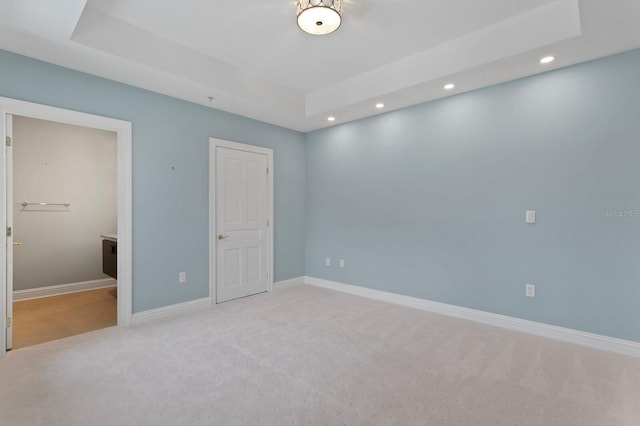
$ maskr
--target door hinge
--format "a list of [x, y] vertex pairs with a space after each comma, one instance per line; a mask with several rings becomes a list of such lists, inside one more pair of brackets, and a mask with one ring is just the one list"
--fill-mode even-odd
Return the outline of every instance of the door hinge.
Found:
[[7, 148], [8, 147], [10, 147], [12, 143], [12, 141], [11, 137], [7, 136], [5, 140]]
[[12, 229], [11, 227], [7, 227], [6, 234], [7, 237], [11, 237], [12, 235]]
[[7, 317], [6, 320], [6, 328], [8, 328], [12, 327], [12, 319], [11, 317]]
[[271, 226], [270, 225], [270, 221], [268, 219], [267, 221], [267, 227]]
[[267, 176], [269, 173], [269, 169], [267, 166], [266, 171]]

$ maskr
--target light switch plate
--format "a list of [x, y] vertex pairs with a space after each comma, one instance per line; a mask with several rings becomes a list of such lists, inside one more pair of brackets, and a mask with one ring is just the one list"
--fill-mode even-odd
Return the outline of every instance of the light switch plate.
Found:
[[526, 211], [525, 220], [525, 221], [527, 224], [531, 224], [536, 223], [536, 212], [532, 210], [528, 210], [530, 211]]

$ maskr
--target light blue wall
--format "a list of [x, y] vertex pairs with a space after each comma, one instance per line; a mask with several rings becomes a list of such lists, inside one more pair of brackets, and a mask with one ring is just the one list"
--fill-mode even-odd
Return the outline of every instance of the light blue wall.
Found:
[[[134, 312], [205, 297], [208, 291], [208, 138], [212, 136], [275, 149], [275, 245], [276, 280], [309, 275], [612, 336], [640, 341], [640, 216], [606, 217], [602, 210], [640, 209], [640, 73], [639, 50], [390, 113], [306, 135], [302, 134], [1, 51], [0, 56], [0, 95], [127, 120], [133, 122], [134, 248]], [[537, 209], [538, 224], [524, 225], [524, 210]], [[537, 284], [537, 299], [524, 298], [524, 283]], [[187, 271], [189, 282], [185, 287], [176, 284], [178, 271]], [[324, 267], [324, 256], [333, 257], [333, 267]], [[336, 268], [338, 258], [346, 259], [346, 269]]]
[[[640, 208], [640, 50], [638, 50], [307, 134], [307, 224], [306, 275], [313, 276], [631, 340], [640, 341], [640, 209], [630, 217], [606, 217], [603, 210]], [[523, 218], [527, 209], [537, 210], [538, 223], [527, 226]], [[525, 298], [525, 282], [537, 285], [536, 299]], [[337, 268], [338, 258], [346, 259], [346, 269]], [[332, 267], [323, 266], [326, 255], [333, 259]]]
[[[208, 137], [215, 137], [274, 149], [275, 221], [275, 281], [304, 276], [305, 147], [303, 134], [235, 115], [211, 109], [56, 66], [0, 50], [0, 96], [8, 97], [131, 121], [133, 125], [133, 307], [136, 312], [201, 298], [208, 296]], [[177, 284], [179, 271], [187, 271], [188, 284]]]

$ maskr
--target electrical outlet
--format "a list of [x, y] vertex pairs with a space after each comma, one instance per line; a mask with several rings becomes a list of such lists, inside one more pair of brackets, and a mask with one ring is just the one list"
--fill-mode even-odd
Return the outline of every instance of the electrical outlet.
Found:
[[325, 260], [325, 266], [331, 266], [331, 259], [328, 257], [326, 257]]
[[339, 266], [340, 268], [344, 268], [345, 267], [345, 263], [344, 259], [340, 259], [339, 262]]
[[525, 223], [529, 224], [533, 224], [536, 223], [536, 212], [532, 210], [528, 211], [526, 211], [525, 218]]
[[528, 297], [535, 298], [536, 296], [536, 286], [532, 284], [526, 284], [526, 296]]
[[186, 283], [186, 272], [180, 272], [179, 275], [179, 283]]

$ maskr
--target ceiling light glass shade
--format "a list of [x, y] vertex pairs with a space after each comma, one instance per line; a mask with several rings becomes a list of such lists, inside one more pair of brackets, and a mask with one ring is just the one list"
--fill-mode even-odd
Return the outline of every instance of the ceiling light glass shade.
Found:
[[341, 24], [341, 0], [297, 0], [297, 22], [299, 27], [304, 31], [313, 35], [323, 35], [328, 34], [336, 30]]

